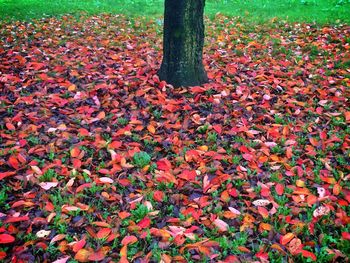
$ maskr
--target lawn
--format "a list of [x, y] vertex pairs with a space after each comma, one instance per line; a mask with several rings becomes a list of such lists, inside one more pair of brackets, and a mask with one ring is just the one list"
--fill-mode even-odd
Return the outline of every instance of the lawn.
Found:
[[[344, 0], [337, 13], [327, 12], [316, 17], [319, 23], [303, 23], [314, 21], [313, 15], [300, 11], [299, 22], [293, 22], [292, 9], [285, 13], [291, 21], [276, 18], [274, 13], [262, 24], [260, 18], [266, 9], [249, 10], [246, 18], [214, 13], [236, 14], [230, 4], [208, 2], [204, 56], [204, 63], [210, 82], [200, 87], [175, 88], [158, 79], [157, 72], [161, 62], [162, 30], [159, 1], [144, 1], [142, 16], [137, 2], [125, 4], [102, 1], [97, 9], [92, 8], [98, 1], [72, 2], [58, 1], [20, 7], [25, 1], [2, 1], [6, 16], [23, 20], [15, 21], [7, 19], [0, 21], [0, 260], [7, 262], [166, 262], [348, 262], [350, 255], [350, 29], [341, 11], [348, 5]], [[309, 1], [289, 1], [303, 8], [326, 3]], [[44, 12], [56, 16], [30, 21], [26, 19], [42, 17]], [[98, 14], [108, 9], [114, 14]]]
[[[323, 23], [350, 22], [350, 0], [256, 0], [250, 0], [246, 1], [238, 0], [207, 0], [206, 12], [208, 16], [213, 17], [219, 12], [229, 16], [240, 16], [255, 22], [264, 22], [272, 18], [277, 17], [293, 21], [302, 21]], [[160, 16], [163, 12], [163, 1], [159, 0], [91, 0], [84, 1], [78, 0], [51, 0], [47, 1], [33, 0], [0, 0], [0, 13], [2, 18], [9, 19], [28, 19], [56, 15], [70, 14], [79, 15], [83, 12], [94, 14], [104, 13], [123, 14], [130, 16]]]

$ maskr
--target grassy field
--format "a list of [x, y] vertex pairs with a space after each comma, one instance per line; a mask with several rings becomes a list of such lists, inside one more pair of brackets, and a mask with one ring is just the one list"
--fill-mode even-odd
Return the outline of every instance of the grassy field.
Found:
[[[291, 21], [299, 21], [323, 23], [335, 23], [340, 21], [349, 23], [350, 19], [350, 0], [207, 0], [206, 12], [208, 16], [213, 16], [219, 12], [231, 16], [242, 16], [252, 21], [261, 22], [276, 17], [282, 18]], [[46, 1], [34, 0], [0, 0], [0, 19], [10, 19], [19, 20], [61, 15], [69, 13], [70, 14], [78, 15], [82, 12], [86, 12], [91, 14], [106, 13], [121, 13], [132, 16], [138, 16], [142, 15], [151, 16], [158, 16], [162, 14], [163, 10], [163, 0], [58, 0], [50, 0]]]

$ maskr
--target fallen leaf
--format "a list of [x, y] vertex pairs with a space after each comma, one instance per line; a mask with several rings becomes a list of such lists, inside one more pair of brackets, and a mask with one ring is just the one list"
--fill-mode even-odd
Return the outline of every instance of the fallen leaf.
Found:
[[2, 244], [13, 243], [15, 240], [16, 239], [12, 236], [8, 234], [0, 234], [0, 244]]

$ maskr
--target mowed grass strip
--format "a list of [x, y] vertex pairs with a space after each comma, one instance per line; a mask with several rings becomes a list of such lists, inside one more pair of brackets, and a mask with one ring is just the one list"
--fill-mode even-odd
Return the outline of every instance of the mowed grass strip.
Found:
[[[207, 15], [211, 17], [218, 13], [222, 13], [229, 16], [240, 16], [250, 21], [261, 23], [276, 17], [290, 21], [297, 22], [305, 22], [328, 23], [332, 24], [341, 22], [349, 23], [350, 19], [350, 0], [247, 0], [207, 0], [206, 9]], [[51, 0], [47, 1], [35, 0], [0, 0], [0, 19], [25, 20], [50, 16], [58, 16], [66, 14], [80, 15], [82, 12], [90, 14], [110, 13], [115, 14], [124, 14], [130, 16], [161, 16], [163, 13], [163, 6], [164, 0], [58, 0]]]

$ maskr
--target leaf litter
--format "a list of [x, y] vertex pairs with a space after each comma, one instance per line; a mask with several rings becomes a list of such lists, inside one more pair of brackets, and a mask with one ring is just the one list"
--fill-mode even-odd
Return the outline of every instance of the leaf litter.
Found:
[[107, 15], [77, 18], [67, 16], [22, 22], [1, 22], [0, 37], [0, 219], [0, 258], [8, 262], [66, 262], [73, 259], [79, 262], [99, 261], [142, 262], [173, 262], [204, 261], [240, 262], [285, 260], [309, 260], [321, 262], [348, 260], [350, 235], [349, 220], [350, 131], [349, 72], [350, 29], [348, 25], [320, 26], [313, 24], [291, 24], [276, 20], [264, 25], [253, 25], [239, 19], [217, 15], [214, 21], [206, 21], [207, 30], [204, 63], [211, 82], [200, 87], [172, 88], [156, 76], [161, 56], [161, 28], [154, 21]]

